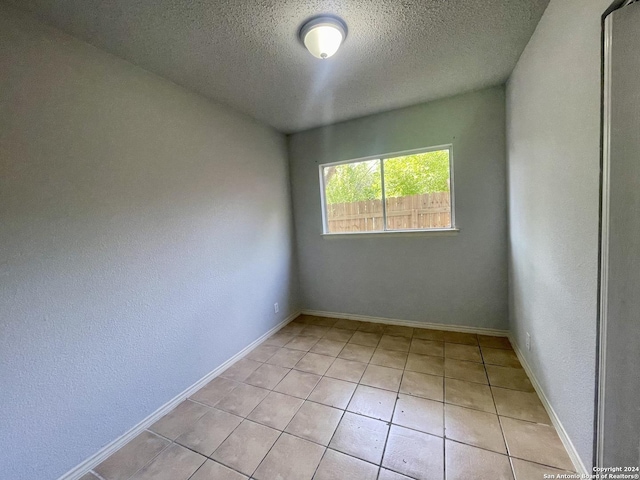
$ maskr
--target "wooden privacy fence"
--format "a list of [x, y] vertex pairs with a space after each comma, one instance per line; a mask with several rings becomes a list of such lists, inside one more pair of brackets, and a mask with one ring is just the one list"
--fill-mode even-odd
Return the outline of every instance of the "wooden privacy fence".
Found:
[[[387, 198], [386, 210], [388, 223], [387, 230], [395, 230], [437, 228], [447, 228], [451, 226], [451, 215], [450, 192], [436, 192], [436, 193], [399, 197]], [[348, 203], [327, 204], [327, 213], [328, 232], [333, 233], [374, 231], [383, 230], [383, 212], [381, 199]]]

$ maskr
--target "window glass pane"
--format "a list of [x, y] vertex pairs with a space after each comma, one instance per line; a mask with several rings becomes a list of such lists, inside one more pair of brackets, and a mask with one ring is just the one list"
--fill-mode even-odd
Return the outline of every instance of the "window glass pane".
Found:
[[375, 159], [367, 161], [323, 167], [326, 208], [327, 233], [339, 233], [377, 231], [383, 230], [382, 194], [380, 161]]
[[386, 159], [384, 161], [384, 177], [387, 219], [387, 230], [403, 230], [441, 228], [451, 228], [450, 164], [449, 149], [441, 150]]

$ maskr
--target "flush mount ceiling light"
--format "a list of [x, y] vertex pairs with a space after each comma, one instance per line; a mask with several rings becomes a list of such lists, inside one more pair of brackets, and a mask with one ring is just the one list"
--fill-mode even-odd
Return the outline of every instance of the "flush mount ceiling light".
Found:
[[334, 55], [346, 37], [347, 28], [344, 22], [336, 17], [325, 16], [321, 16], [312, 19], [303, 25], [300, 31], [300, 38], [306, 47], [313, 56], [321, 59], [325, 59]]

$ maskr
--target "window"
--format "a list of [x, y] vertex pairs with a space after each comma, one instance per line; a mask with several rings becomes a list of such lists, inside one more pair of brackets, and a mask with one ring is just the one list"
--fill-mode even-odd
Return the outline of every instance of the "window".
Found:
[[403, 231], [420, 231], [454, 229], [451, 145], [391, 156], [321, 165], [320, 169], [324, 230], [324, 234]]

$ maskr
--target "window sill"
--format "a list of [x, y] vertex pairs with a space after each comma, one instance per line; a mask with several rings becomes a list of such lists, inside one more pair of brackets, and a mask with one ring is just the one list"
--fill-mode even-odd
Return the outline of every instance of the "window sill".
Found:
[[447, 228], [445, 229], [415, 230], [403, 230], [368, 232], [336, 233], [323, 233], [322, 236], [327, 239], [348, 238], [379, 237], [403, 237], [426, 236], [455, 236], [460, 232], [460, 228]]

